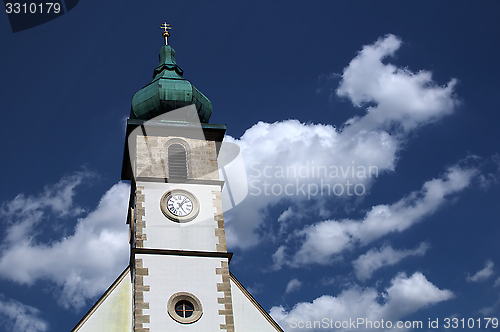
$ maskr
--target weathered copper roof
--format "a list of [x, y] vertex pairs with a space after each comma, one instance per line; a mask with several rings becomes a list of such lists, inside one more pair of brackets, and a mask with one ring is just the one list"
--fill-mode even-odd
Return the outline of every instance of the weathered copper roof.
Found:
[[[183, 78], [183, 70], [175, 63], [175, 51], [171, 46], [167, 45], [161, 48], [159, 56], [160, 60], [159, 66], [155, 68], [153, 75], [153, 80], [143, 88], [133, 95], [131, 108], [130, 119], [149, 120], [161, 114], [189, 105], [195, 104], [201, 123], [208, 123], [210, 117], [212, 112], [212, 105], [209, 99], [205, 96], [188, 81]], [[195, 119], [184, 119], [187, 121], [192, 121]]]

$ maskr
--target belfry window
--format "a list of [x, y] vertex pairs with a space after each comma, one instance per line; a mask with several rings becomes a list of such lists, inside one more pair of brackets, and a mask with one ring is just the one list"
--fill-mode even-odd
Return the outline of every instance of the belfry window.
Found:
[[186, 149], [180, 144], [173, 144], [168, 147], [168, 164], [169, 178], [178, 179], [187, 179], [187, 156]]

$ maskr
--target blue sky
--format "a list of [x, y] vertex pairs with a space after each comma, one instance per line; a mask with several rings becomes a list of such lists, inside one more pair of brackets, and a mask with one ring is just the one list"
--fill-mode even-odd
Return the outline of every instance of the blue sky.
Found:
[[[2, 227], [0, 251], [0, 320], [6, 331], [69, 331], [128, 264], [128, 232], [125, 221], [129, 184], [120, 180], [125, 128], [133, 94], [149, 82], [163, 41], [158, 26], [166, 20], [173, 27], [170, 40], [186, 78], [211, 100], [214, 108], [210, 123], [227, 123], [227, 139], [240, 145], [249, 181], [254, 181], [246, 201], [225, 214], [229, 248], [234, 254], [230, 269], [286, 331], [298, 331], [293, 322], [326, 319], [338, 321], [360, 318], [427, 322], [438, 318], [442, 329], [446, 318], [474, 319], [476, 325], [500, 314], [500, 274], [498, 204], [500, 196], [499, 115], [497, 108], [500, 34], [497, 15], [500, 5], [493, 1], [388, 1], [240, 2], [82, 1], [68, 13], [43, 25], [13, 34], [6, 15], [0, 15], [2, 129], [0, 215]], [[280, 169], [290, 167], [312, 169], [314, 165], [328, 168], [377, 167], [378, 176], [364, 177], [347, 172], [338, 176], [281, 176]], [[279, 188], [321, 185], [345, 185], [346, 181], [356, 184], [363, 194], [317, 195], [279, 193]], [[264, 180], [276, 191], [264, 195]]]

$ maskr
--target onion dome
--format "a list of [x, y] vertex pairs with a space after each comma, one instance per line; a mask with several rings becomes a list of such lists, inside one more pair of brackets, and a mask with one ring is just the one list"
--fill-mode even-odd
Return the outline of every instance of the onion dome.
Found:
[[[212, 112], [212, 105], [209, 99], [198, 90], [187, 80], [183, 78], [183, 70], [176, 64], [175, 57], [175, 50], [169, 45], [165, 45], [160, 49], [159, 58], [159, 65], [154, 69], [153, 80], [140, 90], [135, 93], [132, 100], [130, 119], [149, 120], [157, 116], [176, 109], [194, 104], [196, 107], [200, 123], [208, 123], [210, 117]], [[182, 119], [187, 122], [197, 121], [197, 119]], [[166, 42], [168, 36], [164, 35]]]

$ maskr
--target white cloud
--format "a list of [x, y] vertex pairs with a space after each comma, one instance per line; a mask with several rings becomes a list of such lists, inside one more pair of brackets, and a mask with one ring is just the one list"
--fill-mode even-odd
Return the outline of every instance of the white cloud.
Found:
[[40, 310], [11, 299], [7, 300], [2, 296], [0, 296], [0, 322], [4, 331], [19, 332], [44, 332], [48, 330], [48, 324], [40, 317]]
[[26, 196], [22, 194], [17, 195], [12, 201], [3, 203], [0, 209], [0, 217], [5, 221], [11, 223], [7, 229], [7, 234], [5, 241], [13, 243], [23, 239], [28, 235], [33, 235], [34, 226], [44, 219], [48, 211], [59, 217], [71, 216], [75, 216], [83, 212], [82, 208], [74, 206], [73, 199], [76, 193], [74, 189], [87, 178], [94, 176], [93, 172], [83, 171], [69, 176], [63, 177], [59, 182], [52, 186], [46, 186], [41, 194], [34, 196]]
[[390, 125], [399, 125], [405, 132], [418, 126], [452, 113], [457, 104], [452, 95], [456, 80], [451, 80], [445, 87], [440, 87], [433, 81], [431, 72], [422, 70], [416, 73], [404, 68], [398, 68], [391, 64], [385, 64], [381, 61], [388, 57], [394, 56], [395, 52], [400, 48], [402, 41], [393, 35], [388, 35], [372, 45], [364, 46], [362, 50], [350, 63], [344, 70], [337, 94], [348, 98], [354, 105], [359, 107], [368, 102], [373, 102], [377, 106], [370, 107], [367, 114], [360, 118], [350, 119], [351, 130], [372, 130], [378, 127], [386, 127]]
[[287, 246], [281, 245], [275, 252], [272, 256], [273, 262], [272, 270], [277, 270], [281, 269], [282, 266], [287, 263], [288, 259], [285, 252]]
[[[129, 185], [122, 183], [118, 183], [108, 190], [101, 199], [97, 208], [78, 221], [73, 234], [46, 244], [36, 242], [34, 235], [37, 231], [33, 216], [38, 216], [43, 213], [42, 209], [43, 204], [38, 203], [36, 199], [28, 199], [32, 203], [29, 208], [24, 208], [25, 213], [15, 220], [7, 229], [8, 234], [14, 234], [9, 230], [21, 224], [30, 225], [21, 232], [17, 232], [17, 241], [7, 241], [0, 252], [0, 277], [22, 284], [31, 285], [41, 279], [50, 280], [62, 288], [61, 293], [56, 295], [61, 305], [67, 308], [71, 307], [78, 308], [82, 307], [87, 299], [101, 294], [127, 265], [128, 261], [128, 226], [125, 224], [129, 194]], [[57, 185], [48, 190], [54, 193], [54, 197], [67, 196], [67, 190], [56, 191], [61, 186]], [[67, 211], [73, 205], [70, 194], [68, 200], [59, 206], [66, 206], [60, 211]], [[19, 201], [19, 195], [14, 201], [16, 205]], [[49, 218], [59, 218], [58, 214]], [[29, 222], [22, 218], [25, 214]], [[10, 201], [9, 206], [15, 205]]]
[[320, 124], [305, 124], [293, 119], [274, 123], [259, 122], [249, 129], [238, 139], [227, 136], [226, 141], [240, 145], [249, 183], [249, 194], [244, 202], [226, 214], [228, 246], [245, 248], [255, 245], [259, 242], [258, 230], [266, 216], [266, 209], [283, 200], [299, 206], [301, 211], [308, 211], [327, 217], [332, 201], [356, 198], [355, 188], [360, 195], [367, 194], [378, 175], [395, 170], [398, 153], [405, 141], [405, 134], [421, 125], [434, 121], [452, 112], [457, 103], [453, 95], [454, 80], [444, 87], [436, 86], [429, 72], [422, 71], [415, 73], [381, 62], [385, 57], [393, 55], [400, 46], [402, 41], [393, 36], [388, 36], [364, 48], [345, 69], [337, 93], [348, 98], [355, 106], [361, 106], [365, 101], [376, 105], [368, 108], [365, 116], [348, 119], [341, 131], [332, 126]]
[[286, 233], [286, 232], [298, 222], [302, 220], [302, 219], [306, 217], [306, 213], [302, 212], [301, 209], [296, 207], [290, 206], [279, 216], [277, 220], [280, 226], [279, 229], [279, 233], [282, 234]]
[[497, 311], [500, 306], [500, 298], [499, 298], [490, 306], [484, 307], [478, 310], [478, 312], [484, 316], [489, 317], [491, 317], [494, 312]]
[[472, 276], [467, 276], [466, 280], [469, 282], [481, 282], [485, 281], [491, 277], [494, 273], [494, 265], [493, 261], [489, 260], [486, 263], [484, 268], [480, 270]]
[[484, 316], [491, 316], [492, 313], [497, 309], [498, 305], [494, 305], [489, 307], [484, 307], [479, 310], [477, 311]]
[[366, 254], [362, 255], [352, 262], [357, 278], [363, 281], [369, 279], [375, 271], [385, 266], [394, 265], [408, 256], [422, 256], [425, 254], [429, 247], [426, 243], [421, 243], [418, 247], [412, 250], [396, 250], [389, 246], [385, 246], [380, 249], [371, 249]]
[[[393, 279], [390, 287], [380, 294], [373, 288], [363, 288], [355, 286], [345, 290], [336, 296], [324, 295], [316, 299], [312, 303], [306, 302], [298, 303], [288, 312], [282, 307], [273, 307], [270, 312], [273, 317], [285, 331], [324, 331], [329, 329], [307, 329], [293, 328], [293, 324], [299, 322], [320, 321], [324, 318], [335, 321], [346, 321], [362, 318], [372, 321], [389, 320], [394, 322], [421, 309], [453, 298], [453, 293], [448, 290], [441, 290], [426, 279], [424, 275], [418, 272], [409, 277], [401, 273]], [[356, 329], [361, 331], [374, 329], [366, 329], [364, 325]], [[345, 331], [353, 329], [330, 329]], [[384, 301], [379, 301], [380, 297]]]
[[[380, 172], [392, 170], [396, 159], [397, 140], [384, 132], [362, 133], [353, 138], [345, 138], [332, 126], [325, 125], [303, 124], [295, 120], [289, 120], [272, 124], [260, 122], [252, 127], [238, 140], [226, 137], [227, 141], [236, 143], [240, 146], [247, 171], [247, 177], [249, 181], [249, 194], [243, 203], [225, 214], [229, 246], [248, 247], [254, 245], [259, 241], [256, 231], [265, 217], [265, 208], [285, 199], [294, 203], [307, 202], [307, 206], [316, 198], [333, 199], [337, 197], [333, 190], [334, 186], [338, 185], [336, 193], [347, 192], [346, 182], [349, 181], [349, 189], [352, 195], [353, 185], [360, 184], [359, 191], [366, 191], [374, 179]], [[322, 194], [320, 188], [325, 184]], [[335, 167], [339, 173], [334, 174]], [[321, 205], [316, 211], [321, 210]]]
[[444, 176], [438, 179], [434, 179], [426, 182], [420, 191], [414, 192], [395, 203], [390, 205], [380, 205], [372, 207], [362, 220], [353, 220], [347, 219], [339, 221], [333, 220], [328, 220], [309, 226], [297, 233], [306, 238], [294, 256], [291, 264], [298, 265], [314, 263], [326, 264], [330, 262], [333, 255], [337, 254], [346, 249], [351, 248], [357, 243], [364, 245], [387, 234], [395, 232], [402, 232], [413, 225], [434, 212], [441, 206], [448, 201], [448, 196], [459, 192], [468, 186], [473, 176], [477, 172], [473, 169], [460, 169], [457, 165], [450, 168]]
[[288, 294], [292, 292], [297, 291], [302, 286], [302, 282], [299, 280], [295, 278], [289, 281], [286, 287], [285, 293]]
[[279, 222], [285, 222], [294, 217], [295, 213], [295, 212], [293, 209], [293, 207], [289, 207], [279, 216], [278, 221]]

